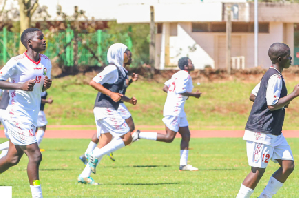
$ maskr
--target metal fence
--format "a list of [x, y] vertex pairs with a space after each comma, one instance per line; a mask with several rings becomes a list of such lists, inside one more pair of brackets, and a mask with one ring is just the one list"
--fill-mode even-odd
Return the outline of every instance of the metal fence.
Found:
[[[132, 40], [129, 36], [128, 32], [124, 33], [119, 33], [119, 35], [109, 34], [107, 32], [100, 30], [93, 33], [78, 33], [77, 38], [78, 51], [77, 56], [78, 66], [94, 65], [98, 65], [107, 64], [107, 51], [109, 46], [116, 42], [121, 42], [126, 44], [130, 50], [133, 48]], [[69, 29], [63, 32], [57, 32], [43, 31], [45, 38], [47, 42], [47, 50], [43, 53], [51, 59], [58, 57], [54, 60], [56, 60], [58, 64], [66, 66], [73, 66], [74, 64], [74, 34], [73, 30]], [[15, 56], [19, 54], [20, 37], [20, 33], [10, 32], [4, 28], [0, 33], [0, 65], [4, 65], [10, 58]]]

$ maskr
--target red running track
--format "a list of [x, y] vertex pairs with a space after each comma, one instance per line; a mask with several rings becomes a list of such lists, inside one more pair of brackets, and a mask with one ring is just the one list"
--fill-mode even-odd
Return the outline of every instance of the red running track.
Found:
[[[192, 130], [191, 133], [191, 137], [194, 138], [239, 138], [243, 137], [244, 131], [245, 130]], [[97, 130], [47, 130], [44, 137], [47, 138], [72, 138], [76, 139], [85, 138], [91, 138], [92, 136], [96, 131]], [[293, 130], [285, 130], [287, 131], [283, 131], [283, 133], [286, 138], [299, 138], [299, 131]], [[152, 131], [161, 133], [165, 133], [165, 130], [143, 130], [143, 132], [147, 132]], [[5, 138], [5, 136], [3, 130], [0, 130], [0, 138]], [[180, 137], [179, 133], [176, 137]]]

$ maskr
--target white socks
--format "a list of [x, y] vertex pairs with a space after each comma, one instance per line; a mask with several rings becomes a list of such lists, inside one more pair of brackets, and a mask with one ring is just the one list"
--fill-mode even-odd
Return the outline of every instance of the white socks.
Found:
[[278, 180], [271, 176], [269, 181], [267, 185], [261, 194], [260, 197], [265, 198], [263, 197], [268, 198], [272, 198], [272, 195], [276, 194], [278, 191], [283, 185], [284, 184], [278, 181]]
[[[91, 169], [89, 165], [87, 164], [82, 173], [81, 172], [81, 177], [86, 178], [90, 176], [91, 174]], [[102, 157], [101, 157], [99, 158], [98, 159], [98, 163], [101, 161]]]
[[140, 132], [139, 134], [139, 138], [142, 139], [154, 140], [155, 142], [157, 139], [157, 132]]
[[242, 184], [241, 183], [241, 187], [238, 194], [236, 198], [249, 198], [254, 191], [255, 190], [250, 189], [252, 188], [247, 187]]
[[92, 141], [91, 141], [88, 146], [87, 150], [86, 150], [85, 154], [91, 153], [95, 148], [97, 145], [97, 144]]
[[32, 198], [42, 198], [43, 196], [42, 197], [42, 192], [41, 185], [30, 185], [31, 188]]
[[91, 154], [95, 157], [98, 158], [104, 156], [102, 155], [110, 154], [110, 153], [120, 149], [120, 148], [125, 147], [125, 145], [122, 139], [118, 137], [115, 137], [112, 141], [100, 149], [98, 147], [94, 149], [93, 153]]
[[44, 134], [44, 130], [41, 129], [37, 131], [36, 136], [38, 146], [39, 146], [43, 138]]
[[180, 153], [180, 165], [187, 165], [188, 157], [188, 150], [181, 150]]
[[0, 145], [0, 150], [8, 150], [9, 146], [9, 141], [7, 141], [1, 144]]

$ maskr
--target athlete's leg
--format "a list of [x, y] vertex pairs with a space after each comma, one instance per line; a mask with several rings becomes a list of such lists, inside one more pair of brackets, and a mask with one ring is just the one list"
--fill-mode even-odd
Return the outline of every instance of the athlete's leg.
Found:
[[20, 160], [24, 152], [23, 151], [20, 146], [16, 145], [14, 145], [9, 139], [9, 147], [7, 155], [0, 159], [0, 173], [2, 173], [9, 169], [11, 167], [17, 164]]
[[129, 117], [129, 118], [125, 120], [128, 125], [130, 129], [130, 132], [132, 132], [136, 129], [135, 128], [134, 122], [132, 116]]
[[44, 136], [44, 134], [46, 130], [46, 125], [39, 127], [39, 130], [37, 127], [36, 135], [37, 143], [39, 146]]

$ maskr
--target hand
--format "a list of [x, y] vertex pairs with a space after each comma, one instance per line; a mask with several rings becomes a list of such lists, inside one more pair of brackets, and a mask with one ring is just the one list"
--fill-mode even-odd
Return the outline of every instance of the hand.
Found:
[[295, 85], [293, 92], [296, 97], [299, 96], [299, 84]]
[[137, 99], [133, 96], [130, 100], [129, 102], [134, 105], [138, 104], [137, 103]]
[[47, 101], [48, 104], [52, 104], [53, 102], [53, 101], [50, 97]]
[[200, 90], [197, 90], [194, 96], [194, 97], [198, 99], [201, 95], [202, 93], [198, 91]]
[[35, 84], [35, 79], [31, 79], [33, 80], [26, 81], [26, 82], [22, 84], [21, 90], [26, 91], [33, 91], [33, 88]]
[[110, 98], [115, 102], [117, 102], [121, 99], [121, 95], [122, 97], [123, 95], [119, 93], [111, 92], [110, 96], [109, 94]]
[[132, 78], [133, 82], [137, 81], [139, 76], [137, 76], [139, 75], [134, 73], [133, 72], [131, 80]]
[[45, 76], [44, 81], [44, 86], [43, 84], [44, 89], [47, 89], [51, 87], [52, 81], [50, 78], [49, 80], [47, 76]]

